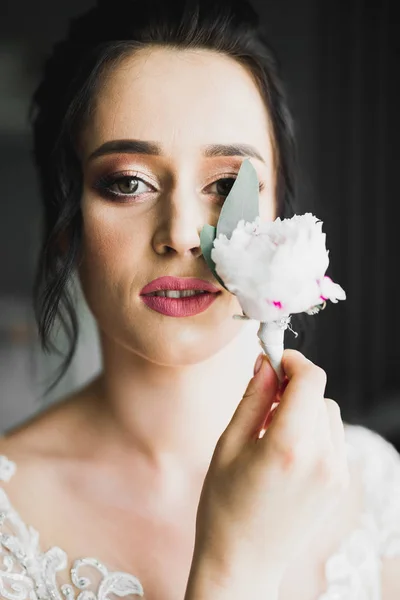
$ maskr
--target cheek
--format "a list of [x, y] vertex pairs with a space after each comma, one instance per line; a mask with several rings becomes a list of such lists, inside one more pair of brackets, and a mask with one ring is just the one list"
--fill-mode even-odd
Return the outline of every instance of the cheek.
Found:
[[83, 248], [80, 269], [81, 278], [87, 283], [92, 282], [98, 284], [100, 279], [101, 285], [114, 287], [124, 283], [128, 274], [131, 282], [141, 262], [141, 257], [146, 235], [146, 227], [142, 222], [139, 228], [137, 221], [124, 212], [124, 207], [112, 207], [108, 210], [94, 207], [81, 210], [83, 214]]

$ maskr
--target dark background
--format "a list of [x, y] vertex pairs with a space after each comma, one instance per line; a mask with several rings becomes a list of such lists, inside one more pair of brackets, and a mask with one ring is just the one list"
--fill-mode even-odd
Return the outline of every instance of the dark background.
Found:
[[[399, 36], [395, 13], [396, 0], [369, 1], [353, 0], [330, 2], [318, 0], [259, 0], [254, 2], [263, 16], [271, 42], [280, 57], [297, 129], [300, 163], [299, 212], [311, 211], [323, 221], [331, 256], [329, 274], [347, 291], [348, 299], [313, 318], [316, 329], [309, 339], [306, 352], [328, 372], [328, 394], [340, 403], [345, 420], [366, 425], [380, 432], [400, 448], [400, 377], [399, 322], [397, 314], [400, 271], [397, 266], [399, 236], [397, 216], [399, 158]], [[30, 306], [30, 294], [39, 240], [40, 208], [31, 157], [27, 113], [30, 94], [38, 79], [42, 62], [52, 43], [65, 33], [68, 19], [93, 3], [80, 0], [38, 0], [6, 3], [0, 21], [0, 299], [0, 431], [5, 429], [41, 407], [42, 386], [56, 364], [52, 358], [45, 358], [39, 353]], [[93, 333], [89, 332], [70, 373], [53, 397], [79, 382], [97, 366], [98, 357], [93, 348]], [[91, 332], [90, 316], [82, 310]]]

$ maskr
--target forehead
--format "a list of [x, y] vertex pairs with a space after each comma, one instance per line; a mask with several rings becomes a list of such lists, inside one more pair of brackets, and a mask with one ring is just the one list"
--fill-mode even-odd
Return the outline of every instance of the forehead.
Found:
[[178, 50], [163, 48], [146, 48], [126, 57], [108, 70], [96, 94], [94, 109], [86, 127], [83, 142], [84, 154], [90, 154], [95, 147], [113, 139], [139, 139], [157, 141], [164, 147], [166, 153], [187, 155], [196, 152], [200, 146], [215, 143], [246, 143], [256, 146], [268, 164], [272, 159], [271, 130], [266, 106], [250, 73], [236, 61], [226, 55], [206, 50]]

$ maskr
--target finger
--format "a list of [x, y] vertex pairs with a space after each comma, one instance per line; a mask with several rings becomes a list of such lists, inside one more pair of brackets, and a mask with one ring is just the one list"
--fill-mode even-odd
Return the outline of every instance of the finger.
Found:
[[328, 398], [325, 400], [326, 408], [330, 430], [330, 435], [335, 456], [337, 457], [342, 467], [347, 467], [347, 453], [346, 440], [344, 426], [341, 416], [340, 406], [333, 400]]
[[281, 382], [276, 396], [275, 402], [273, 403], [260, 432], [259, 433], [258, 438], [262, 437], [270, 425], [278, 407], [282, 396], [286, 388], [289, 381], [285, 375], [283, 382]]
[[279, 402], [278, 401], [273, 403], [265, 421], [263, 424], [262, 429], [266, 431], [269, 427], [274, 417], [279, 406]]
[[227, 454], [236, 455], [240, 450], [250, 439], [254, 439], [255, 434], [259, 431], [276, 397], [278, 386], [278, 380], [274, 371], [265, 355], [263, 355], [261, 368], [258, 372], [250, 381], [245, 393], [236, 410], [231, 420], [220, 439], [220, 443]]
[[269, 436], [277, 435], [281, 444], [294, 444], [301, 437], [306, 437], [312, 433], [324, 407], [323, 400], [326, 383], [326, 376], [323, 370], [312, 363], [299, 352], [294, 350], [285, 350], [282, 363], [283, 368], [288, 379], [288, 383], [282, 396], [276, 413], [268, 431]]

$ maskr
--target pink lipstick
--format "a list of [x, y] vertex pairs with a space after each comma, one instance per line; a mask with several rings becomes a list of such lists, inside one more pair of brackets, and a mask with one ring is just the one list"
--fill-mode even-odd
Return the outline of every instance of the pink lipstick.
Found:
[[195, 278], [161, 277], [151, 282], [141, 290], [140, 295], [144, 303], [153, 310], [167, 316], [178, 317], [182, 317], [193, 316], [206, 310], [216, 299], [220, 292], [219, 288], [207, 281]]

